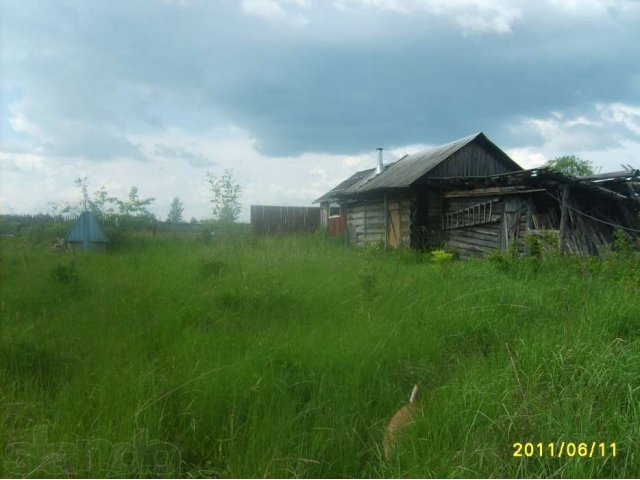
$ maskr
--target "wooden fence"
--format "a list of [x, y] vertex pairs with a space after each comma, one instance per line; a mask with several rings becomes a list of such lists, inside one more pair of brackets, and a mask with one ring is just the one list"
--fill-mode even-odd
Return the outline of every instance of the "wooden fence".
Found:
[[277, 206], [251, 205], [250, 210], [250, 215], [252, 231], [256, 234], [261, 235], [279, 233], [289, 233], [312, 232], [321, 227], [320, 212], [320, 207], [290, 206]]
[[[175, 223], [135, 217], [131, 218], [118, 214], [99, 214], [95, 216], [102, 225], [126, 225], [128, 229], [139, 230], [147, 230], [152, 232], [193, 233], [199, 231], [203, 226], [199, 223], [191, 223], [183, 222]], [[79, 216], [72, 214], [59, 214], [55, 215], [45, 214], [0, 214], [0, 234], [4, 233], [19, 234], [26, 228], [55, 223], [68, 223], [69, 227]]]
[[43, 224], [55, 222], [72, 222], [76, 220], [77, 216], [72, 214], [59, 214], [55, 215], [43, 214], [0, 214], [0, 221], [24, 225], [39, 224]]

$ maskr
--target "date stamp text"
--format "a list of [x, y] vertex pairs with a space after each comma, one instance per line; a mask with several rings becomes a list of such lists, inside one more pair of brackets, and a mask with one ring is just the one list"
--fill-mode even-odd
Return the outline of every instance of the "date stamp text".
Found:
[[513, 445], [513, 458], [519, 458], [543, 457], [558, 458], [593, 458], [616, 457], [618, 452], [616, 443], [596, 442], [573, 442], [562, 441], [546, 443], [540, 442], [536, 443], [530, 442], [515, 442]]

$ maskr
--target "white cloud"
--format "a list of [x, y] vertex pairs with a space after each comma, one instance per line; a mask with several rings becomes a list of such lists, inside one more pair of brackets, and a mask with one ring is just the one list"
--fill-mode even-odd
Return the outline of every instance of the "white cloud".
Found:
[[522, 17], [522, 10], [518, 7], [513, 6], [513, 2], [493, 0], [415, 0], [416, 5], [433, 14], [446, 18], [452, 18], [462, 29], [465, 34], [483, 34], [490, 33], [501, 34], [510, 33], [514, 24]]
[[[141, 196], [157, 198], [151, 210], [160, 218], [166, 217], [172, 197], [179, 196], [185, 204], [185, 217], [206, 218], [210, 215], [205, 174], [208, 169], [217, 175], [230, 168], [243, 189], [241, 199], [243, 207], [241, 220], [248, 221], [250, 204], [307, 205], [356, 171], [376, 166], [376, 150], [351, 155], [310, 153], [295, 156], [265, 157], [256, 150], [256, 140], [247, 132], [232, 124], [196, 134], [175, 128], [159, 133], [130, 136], [130, 141], [137, 143], [150, 160], [146, 162], [118, 159], [107, 162], [92, 162], [78, 159], [45, 157], [36, 154], [0, 153], [0, 167], [3, 172], [0, 182], [0, 212], [33, 213], [46, 211], [48, 200], [61, 204], [77, 201], [79, 194], [72, 179], [87, 175], [92, 191], [103, 185], [109, 193], [121, 198], [127, 195], [130, 186], [138, 186]], [[605, 170], [618, 170], [620, 163], [638, 164], [631, 152], [638, 151], [640, 143], [632, 138], [617, 138], [616, 132], [622, 124], [629, 132], [637, 134], [640, 123], [640, 107], [616, 103], [597, 106], [592, 113], [572, 116], [557, 111], [544, 118], [527, 118], [520, 121], [518, 135], [535, 134], [543, 139], [539, 146], [525, 145], [507, 150], [508, 154], [525, 168], [537, 167], [548, 159], [563, 154], [575, 154], [593, 161]], [[388, 148], [384, 150], [385, 163], [424, 149], [427, 145], [415, 144]], [[607, 149], [588, 139], [594, 138], [601, 142], [602, 137], [616, 137], [617, 143]], [[191, 161], [184, 152], [194, 158], [215, 159], [215, 166]], [[170, 146], [158, 151], [157, 145]], [[166, 155], [169, 150], [179, 154]]]
[[[406, 15], [418, 13], [424, 13], [437, 17], [452, 19], [462, 30], [464, 34], [509, 33], [514, 23], [522, 17], [522, 10], [509, 1], [491, 0], [336, 0], [329, 5], [340, 12], [355, 8], [361, 8], [393, 12]], [[270, 20], [283, 20], [300, 25], [308, 23], [308, 18], [295, 11], [303, 7], [307, 9], [312, 6], [320, 7], [328, 5], [325, 0], [243, 0], [243, 9], [245, 13], [264, 17]]]
[[292, 7], [299, 9], [308, 6], [308, 2], [304, 0], [243, 0], [242, 5], [243, 12], [249, 15], [259, 16], [271, 21], [283, 21], [290, 24], [298, 26], [306, 25], [308, 22], [307, 18], [299, 12], [295, 13], [291, 12]]
[[243, 0], [243, 11], [248, 14], [260, 16], [270, 20], [283, 21], [297, 25], [306, 25], [314, 17], [310, 14], [304, 16], [301, 12], [302, 8], [310, 12], [312, 7], [321, 8], [332, 8], [341, 12], [360, 8], [409, 15], [422, 13], [451, 20], [460, 28], [465, 35], [499, 34], [510, 33], [516, 23], [522, 19], [526, 12], [542, 8], [557, 15], [566, 15], [572, 17], [597, 18], [603, 15], [620, 15], [638, 8], [638, 2], [633, 0], [551, 0], [532, 2], [508, 0], [334, 0], [330, 3], [326, 0]]
[[549, 159], [537, 149], [529, 147], [525, 148], [517, 148], [504, 150], [506, 153], [518, 164], [525, 169], [539, 167]]
[[9, 117], [9, 122], [12, 128], [17, 132], [22, 132], [27, 133], [34, 136], [41, 135], [41, 131], [39, 127], [28, 120], [26, 116], [21, 113], [16, 113], [12, 112], [12, 116]]
[[[0, 166], [5, 174], [0, 179], [0, 211], [14, 211], [18, 213], [33, 213], [45, 211], [50, 200], [59, 204], [72, 203], [80, 198], [73, 181], [76, 177], [87, 176], [92, 191], [103, 185], [111, 195], [121, 198], [127, 195], [129, 187], [138, 186], [141, 196], [157, 198], [151, 209], [160, 219], [166, 217], [172, 197], [179, 196], [185, 205], [185, 217], [205, 218], [210, 216], [205, 175], [208, 170], [219, 176], [225, 169], [232, 169], [236, 179], [242, 187], [241, 201], [243, 206], [240, 220], [249, 221], [249, 204], [310, 205], [312, 201], [358, 170], [376, 166], [376, 150], [353, 155], [306, 153], [298, 156], [268, 157], [261, 155], [256, 149], [256, 140], [247, 132], [232, 125], [195, 134], [175, 128], [156, 134], [132, 135], [128, 138], [139, 146], [149, 159], [145, 162], [115, 158], [108, 162], [93, 162], [62, 157], [53, 158], [30, 154], [0, 153]], [[393, 161], [415, 147], [391, 148], [385, 157], [387, 162]], [[208, 165], [204, 162], [190, 161], [194, 159], [215, 159], [215, 165]]]
[[640, 152], [640, 106], [620, 103], [595, 104], [590, 112], [577, 115], [570, 115], [555, 111], [543, 118], [525, 117], [511, 128], [514, 138], [535, 138], [535, 146], [527, 146], [507, 151], [519, 163], [526, 167], [534, 167], [551, 158], [563, 155], [575, 154], [599, 163], [603, 170], [616, 170], [620, 168], [619, 164], [623, 161], [637, 165], [640, 158], [632, 152]]
[[591, 17], [609, 13], [610, 14], [617, 15], [638, 7], [638, 0], [547, 0], [551, 7], [575, 16]]
[[596, 105], [597, 110], [599, 111], [603, 120], [610, 124], [615, 124], [623, 126], [629, 131], [637, 135], [640, 135], [640, 106], [621, 104], [623, 103], [613, 103], [611, 104], [600, 104]]

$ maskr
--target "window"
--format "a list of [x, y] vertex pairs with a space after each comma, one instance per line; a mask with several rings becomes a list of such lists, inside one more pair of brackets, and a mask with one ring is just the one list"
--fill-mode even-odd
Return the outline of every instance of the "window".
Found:
[[339, 217], [340, 215], [340, 206], [337, 204], [330, 204], [329, 209], [329, 217]]

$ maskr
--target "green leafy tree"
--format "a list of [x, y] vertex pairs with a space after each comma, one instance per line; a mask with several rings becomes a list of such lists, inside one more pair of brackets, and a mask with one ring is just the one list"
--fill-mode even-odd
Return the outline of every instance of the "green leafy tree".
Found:
[[180, 198], [176, 196], [173, 199], [171, 204], [169, 213], [168, 214], [167, 221], [171, 223], [178, 223], [183, 220], [182, 216], [184, 209], [183, 204], [180, 199]]
[[75, 180], [75, 184], [79, 189], [81, 194], [81, 198], [80, 202], [73, 204], [67, 204], [61, 209], [61, 213], [65, 213], [78, 214], [86, 210], [90, 211], [96, 215], [114, 213], [113, 204], [117, 202], [117, 198], [109, 197], [104, 185], [93, 193], [93, 198], [89, 194], [89, 189], [87, 177], [80, 177]]
[[241, 210], [241, 206], [239, 202], [239, 197], [242, 189], [233, 176], [232, 170], [225, 170], [222, 176], [218, 177], [207, 171], [207, 178], [211, 195], [212, 212], [214, 221], [224, 224], [234, 223], [237, 219]]
[[109, 214], [115, 213], [115, 209], [112, 205], [118, 201], [115, 197], [109, 197], [106, 190], [104, 186], [102, 186], [94, 192], [93, 196], [93, 200], [90, 201], [90, 208], [93, 213], [98, 214], [98, 213]]
[[591, 161], [582, 159], [580, 157], [573, 155], [566, 155], [564, 156], [557, 157], [546, 162], [544, 166], [551, 168], [565, 174], [576, 177], [583, 176], [592, 175], [595, 173], [595, 169]]
[[134, 186], [130, 188], [128, 199], [127, 201], [116, 200], [118, 207], [118, 211], [121, 215], [141, 217], [155, 217], [146, 207], [156, 200], [152, 197], [141, 199], [138, 194], [138, 188]]

